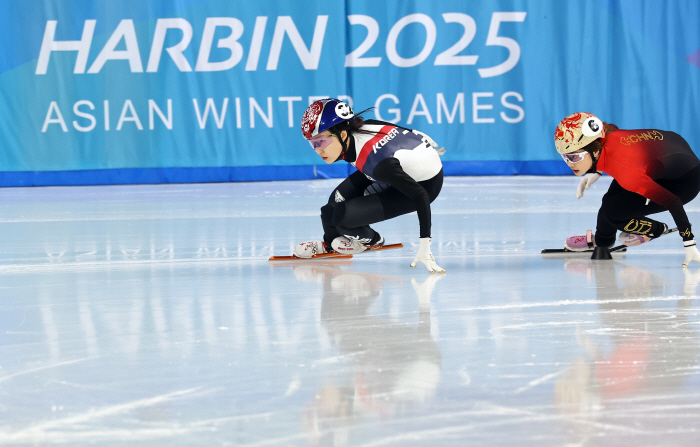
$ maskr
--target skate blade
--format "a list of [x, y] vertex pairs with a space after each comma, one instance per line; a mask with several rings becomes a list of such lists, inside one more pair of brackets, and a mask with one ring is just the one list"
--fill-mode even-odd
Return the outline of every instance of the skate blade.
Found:
[[[574, 257], [578, 255], [584, 255], [591, 256], [594, 250], [595, 249], [590, 249], [575, 251], [565, 248], [561, 249], [543, 249], [540, 254], [544, 257]], [[626, 253], [627, 249], [627, 245], [619, 245], [610, 249], [611, 254]]]
[[359, 254], [375, 251], [385, 250], [390, 249], [394, 249], [403, 248], [403, 244], [402, 243], [398, 243], [396, 244], [386, 244], [380, 247], [375, 248], [371, 248]]
[[296, 262], [305, 261], [312, 261], [320, 259], [330, 260], [333, 259], [348, 259], [354, 256], [350, 254], [328, 253], [323, 254], [318, 254], [308, 258], [304, 258], [293, 255], [289, 256], [273, 256], [269, 258], [269, 261], [298, 261]]
[[[543, 249], [541, 252], [542, 255], [546, 257], [558, 257], [562, 255], [570, 256], [578, 254], [589, 254], [589, 255], [593, 253], [593, 249], [580, 251], [573, 251], [565, 248], [563, 249]], [[623, 253], [627, 251], [628, 245], [621, 244], [610, 249], [611, 254], [619, 253]], [[678, 228], [670, 228], [660, 236], [662, 236], [676, 232]]]
[[370, 252], [385, 250], [390, 249], [394, 249], [403, 248], [403, 244], [401, 243], [397, 243], [399, 244], [386, 244], [380, 247], [368, 248], [361, 252], [356, 252], [351, 254], [354, 255], [359, 255], [364, 254]]
[[[327, 253], [314, 255], [309, 258], [302, 258], [294, 255], [290, 256], [273, 256], [269, 258], [269, 261], [311, 261], [321, 259], [331, 260], [332, 259], [349, 259], [353, 257], [353, 254]], [[371, 248], [360, 253], [354, 253], [357, 254], [361, 254], [369, 252], [390, 249], [396, 249], [404, 247], [403, 246], [402, 242], [397, 244], [390, 244], [375, 248]]]

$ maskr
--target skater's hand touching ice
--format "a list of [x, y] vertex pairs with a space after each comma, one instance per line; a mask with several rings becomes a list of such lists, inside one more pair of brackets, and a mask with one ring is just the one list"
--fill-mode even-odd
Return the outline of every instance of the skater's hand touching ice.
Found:
[[685, 268], [694, 260], [700, 263], [700, 253], [697, 248], [695, 240], [692, 240], [684, 242], [685, 248], [686, 258], [685, 256], [685, 261], [682, 266]]
[[431, 242], [431, 238], [420, 238], [420, 243], [417, 255], [416, 256], [411, 264], [411, 268], [415, 268], [418, 263], [421, 262], [426, 266], [430, 273], [436, 273], [434, 272], [442, 273], [446, 272], [446, 270], [437, 265], [435, 261], [430, 248]]
[[594, 173], [586, 174], [582, 179], [579, 184], [577, 188], [577, 199], [582, 198], [585, 190], [589, 189], [596, 181], [600, 179], [601, 173]]

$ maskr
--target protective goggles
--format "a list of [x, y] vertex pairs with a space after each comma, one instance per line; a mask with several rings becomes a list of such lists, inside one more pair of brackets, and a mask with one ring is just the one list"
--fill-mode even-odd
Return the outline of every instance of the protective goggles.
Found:
[[582, 152], [578, 152], [565, 154], [561, 154], [562, 158], [567, 162], [571, 164], [574, 164], [583, 161], [588, 152], [586, 151]]
[[325, 148], [332, 143], [334, 135], [330, 135], [326, 136], [319, 136], [309, 139], [308, 141], [312, 148], [316, 151], [321, 150]]

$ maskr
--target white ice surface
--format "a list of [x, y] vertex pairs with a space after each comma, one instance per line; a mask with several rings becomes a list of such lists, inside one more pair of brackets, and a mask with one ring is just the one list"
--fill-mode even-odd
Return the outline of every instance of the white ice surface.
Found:
[[[562, 247], [565, 237], [594, 228], [596, 212], [610, 179], [604, 177], [580, 200], [575, 199], [576, 177], [449, 177], [433, 208], [433, 254], [448, 274], [433, 277], [422, 267], [410, 268], [419, 237], [415, 213], [374, 226], [390, 242], [404, 242], [405, 249], [360, 255], [349, 261], [269, 264], [269, 256], [290, 254], [297, 242], [320, 238], [319, 209], [339, 180], [219, 184], [0, 189], [0, 445], [290, 446], [324, 445], [382, 446], [700, 446], [700, 317], [697, 285], [700, 265], [684, 272], [681, 238], [674, 234], [633, 249], [611, 261], [590, 261], [586, 256], [542, 258], [540, 249]], [[700, 222], [699, 201], [686, 205], [691, 222]], [[657, 217], [672, 225], [668, 212]]]

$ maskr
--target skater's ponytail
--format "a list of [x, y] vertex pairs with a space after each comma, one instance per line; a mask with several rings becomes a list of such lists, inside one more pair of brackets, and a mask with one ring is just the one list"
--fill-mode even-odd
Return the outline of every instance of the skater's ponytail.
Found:
[[606, 134], [619, 130], [619, 128], [617, 125], [605, 122], [603, 122]]
[[[361, 134], [374, 135], [374, 132], [369, 131], [362, 128], [365, 121], [362, 115], [375, 107], [370, 107], [356, 114], [352, 120], [342, 122], [328, 129], [331, 133], [337, 136], [341, 143], [342, 151], [338, 159], [339, 160], [343, 159], [347, 161], [354, 161], [356, 155], [353, 150], [348, 152], [352, 147], [347, 142], [351, 141], [352, 135], [356, 133]], [[347, 132], [346, 140], [343, 140], [341, 134], [342, 130]]]
[[369, 111], [375, 107], [371, 107], [364, 110], [356, 114], [352, 120], [344, 121], [333, 127], [329, 129], [331, 133], [340, 136], [340, 132], [344, 130], [351, 134], [357, 133], [364, 134], [373, 134], [373, 132], [362, 129], [365, 121], [364, 117], [362, 115]]

